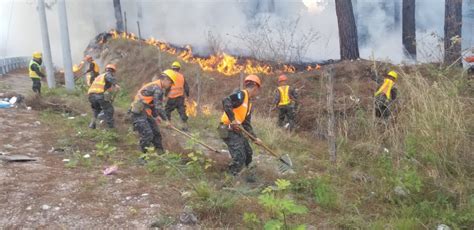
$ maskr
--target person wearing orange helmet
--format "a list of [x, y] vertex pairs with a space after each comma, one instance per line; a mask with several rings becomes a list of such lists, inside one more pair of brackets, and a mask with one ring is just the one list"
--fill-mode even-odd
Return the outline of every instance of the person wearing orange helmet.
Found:
[[[255, 75], [250, 75], [245, 78], [244, 85], [245, 86], [243, 90], [239, 90], [224, 98], [222, 103], [224, 112], [221, 118], [219, 129], [220, 136], [228, 147], [232, 160], [229, 166], [229, 172], [236, 177], [244, 166], [248, 166], [252, 161], [252, 156], [253, 154], [252, 149], [247, 139], [240, 131], [241, 127], [256, 137], [251, 124], [251, 115], [253, 110], [252, 105], [252, 100], [257, 97], [260, 92], [261, 85], [261, 81], [259, 77]], [[257, 138], [257, 142], [261, 142], [260, 139]]]
[[132, 103], [129, 111], [132, 113], [133, 129], [138, 132], [140, 139], [139, 144], [142, 152], [145, 153], [148, 151], [148, 147], [154, 146], [155, 150], [161, 154], [164, 150], [162, 144], [162, 139], [159, 128], [156, 121], [157, 119], [165, 121], [165, 126], [170, 126], [169, 120], [163, 107], [163, 100], [165, 96], [165, 92], [170, 89], [176, 80], [177, 74], [172, 70], [168, 69], [161, 73], [158, 79], [146, 84], [139, 89]]
[[[87, 70], [86, 73], [86, 83], [89, 87], [91, 85], [94, 80], [99, 74], [99, 67], [98, 65], [90, 55], [86, 55], [85, 60], [89, 65]], [[82, 65], [82, 62], [81, 63]]]
[[281, 127], [285, 126], [285, 128], [289, 128], [291, 130], [294, 128], [295, 122], [294, 122], [298, 96], [296, 90], [288, 85], [288, 78], [285, 74], [278, 77], [278, 83], [279, 87], [275, 90], [274, 105], [273, 109], [278, 108], [279, 112], [278, 119], [278, 126]]
[[96, 128], [96, 123], [98, 115], [103, 111], [104, 115], [104, 119], [107, 124], [108, 128], [114, 128], [114, 121], [113, 117], [114, 111], [111, 94], [115, 90], [119, 90], [120, 86], [117, 84], [115, 76], [116, 68], [116, 64], [108, 64], [105, 69], [105, 73], [102, 74], [96, 77], [90, 86], [88, 91], [89, 99], [90, 104], [93, 111], [93, 117], [90, 124], [89, 123], [89, 128], [94, 129]]

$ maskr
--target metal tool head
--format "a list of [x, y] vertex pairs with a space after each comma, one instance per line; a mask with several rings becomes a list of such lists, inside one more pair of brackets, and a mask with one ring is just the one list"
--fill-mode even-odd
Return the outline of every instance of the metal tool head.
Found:
[[282, 173], [294, 173], [292, 160], [291, 159], [288, 154], [283, 154], [279, 159], [280, 163], [278, 167], [279, 171]]

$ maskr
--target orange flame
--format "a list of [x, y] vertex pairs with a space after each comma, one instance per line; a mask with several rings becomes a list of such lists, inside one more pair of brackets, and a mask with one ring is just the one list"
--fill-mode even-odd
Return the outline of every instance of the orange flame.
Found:
[[196, 117], [197, 115], [197, 104], [194, 100], [190, 99], [192, 100], [187, 100], [185, 101], [186, 109], [186, 115], [192, 117]]
[[201, 109], [202, 113], [207, 116], [211, 115], [212, 106], [208, 104], [204, 105], [201, 107]]
[[[146, 43], [170, 54], [176, 55], [185, 62], [190, 63], [195, 63], [199, 65], [203, 71], [211, 72], [214, 71], [229, 76], [235, 75], [241, 72], [248, 74], [275, 74], [274, 70], [271, 65], [266, 64], [256, 61], [247, 58], [243, 63], [239, 62], [238, 58], [225, 53], [215, 54], [205, 58], [194, 57], [191, 45], [186, 45], [183, 50], [178, 50], [170, 45], [170, 44], [151, 37], [144, 41]], [[115, 30], [111, 30], [112, 38], [115, 39], [121, 38], [131, 40], [138, 40], [138, 37], [132, 33], [126, 33], [124, 32], [120, 34]], [[276, 70], [278, 72], [280, 71], [288, 73], [296, 73], [296, 66], [286, 64], [282, 69]], [[311, 71], [319, 69], [319, 64], [313, 68], [312, 66], [307, 66], [306, 70]]]

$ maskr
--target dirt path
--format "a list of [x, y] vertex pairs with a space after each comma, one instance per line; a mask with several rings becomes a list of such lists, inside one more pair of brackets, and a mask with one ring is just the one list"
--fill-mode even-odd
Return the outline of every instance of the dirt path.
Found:
[[[165, 210], [163, 201], [169, 201], [171, 197], [176, 197], [176, 189], [168, 185], [148, 184], [140, 176], [142, 169], [132, 166], [113, 176], [103, 176], [100, 169], [93, 168], [89, 169], [83, 168], [70, 169], [65, 167], [63, 160], [66, 156], [60, 152], [50, 151], [54, 146], [55, 141], [50, 138], [54, 132], [54, 127], [48, 127], [38, 121], [40, 115], [38, 111], [15, 108], [9, 109], [0, 109], [0, 152], [5, 155], [14, 154], [22, 154], [37, 158], [36, 162], [12, 163], [0, 162], [0, 224], [0, 228], [44, 228], [51, 229], [78, 228], [82, 229], [115, 228], [146, 229]], [[31, 83], [24, 73], [15, 73], [0, 79], [0, 92], [11, 91], [22, 94], [29, 93]]]

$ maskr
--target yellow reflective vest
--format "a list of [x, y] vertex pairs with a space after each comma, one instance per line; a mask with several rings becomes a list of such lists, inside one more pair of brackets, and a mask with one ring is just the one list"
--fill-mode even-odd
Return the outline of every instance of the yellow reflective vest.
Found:
[[289, 87], [287, 84], [286, 86], [282, 86], [278, 87], [278, 88], [280, 95], [280, 100], [278, 106], [285, 106], [290, 104], [291, 103], [291, 99], [289, 93]]
[[106, 84], [105, 77], [105, 73], [103, 73], [95, 78], [88, 91], [88, 94], [92, 94], [93, 93], [97, 94], [104, 93], [105, 91], [105, 82]]
[[96, 76], [99, 74], [99, 67], [95, 61], [92, 61], [92, 64], [94, 64], [94, 69], [92, 74], [92, 72], [89, 72], [86, 77], [86, 84], [89, 86], [91, 86], [91, 84], [90, 80], [92, 76], [93, 73]]
[[29, 74], [30, 78], [39, 79], [41, 79], [36, 72], [32, 70], [32, 66], [35, 65], [37, 66], [40, 71], [42, 71], [41, 68], [41, 67], [36, 61], [32, 60], [31, 60], [29, 64]]
[[389, 101], [390, 99], [391, 101], [391, 91], [393, 87], [394, 83], [391, 79], [385, 78], [383, 85], [380, 87], [374, 95], [375, 96], [377, 96], [383, 93]]

